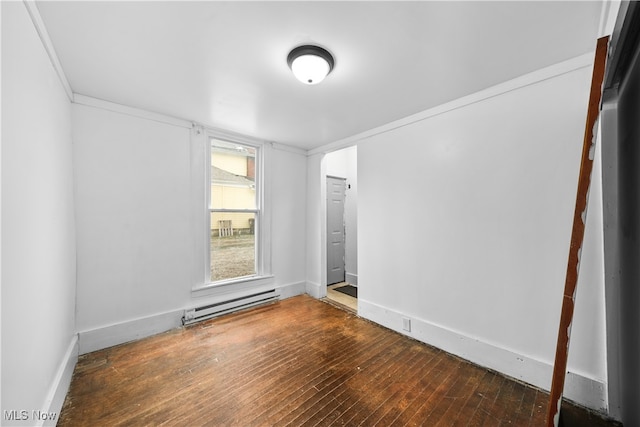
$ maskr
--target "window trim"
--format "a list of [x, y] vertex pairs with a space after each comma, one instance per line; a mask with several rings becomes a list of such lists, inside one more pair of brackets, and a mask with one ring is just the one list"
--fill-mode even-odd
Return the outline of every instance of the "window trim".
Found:
[[[192, 287], [192, 296], [202, 296], [214, 294], [218, 290], [232, 287], [234, 291], [267, 284], [272, 285], [274, 277], [271, 273], [271, 229], [270, 194], [270, 174], [266, 173], [268, 168], [266, 166], [271, 156], [272, 144], [254, 138], [208, 129], [205, 133], [205, 169], [204, 173], [205, 191], [202, 207], [205, 213], [202, 228], [206, 236], [206, 246], [202, 252], [206, 258], [204, 276], [204, 283]], [[256, 212], [261, 217], [256, 219], [256, 274], [217, 281], [211, 281], [210, 248], [210, 212], [215, 211], [222, 211], [222, 209], [211, 210], [211, 143], [213, 139], [251, 147], [256, 149], [256, 209], [243, 210], [249, 212]]]

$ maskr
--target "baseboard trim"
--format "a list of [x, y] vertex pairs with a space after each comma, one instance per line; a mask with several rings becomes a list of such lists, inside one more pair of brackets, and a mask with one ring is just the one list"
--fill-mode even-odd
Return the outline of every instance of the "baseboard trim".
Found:
[[[89, 330], [79, 332], [79, 354], [84, 354], [148, 337], [157, 334], [182, 326], [182, 318], [185, 308], [157, 314]], [[304, 281], [275, 287], [280, 299], [284, 299], [303, 294], [308, 290]], [[211, 303], [238, 296], [235, 294], [225, 293], [227, 294], [210, 296]], [[205, 304], [209, 300], [202, 298], [198, 298], [198, 305]]]
[[345, 276], [345, 281], [350, 284], [354, 286], [357, 286], [358, 282], [358, 275], [356, 274], [349, 273], [347, 272]]
[[276, 290], [279, 294], [279, 299], [281, 300], [296, 296], [301, 295], [306, 293], [306, 282], [298, 282], [276, 287]]
[[[550, 387], [553, 368], [551, 364], [544, 362], [480, 340], [423, 320], [408, 316], [393, 310], [359, 298], [358, 303], [358, 315], [382, 325], [392, 330], [443, 350], [476, 364], [499, 372], [508, 376], [548, 391]], [[569, 372], [566, 379], [564, 394], [566, 398], [579, 404], [607, 415], [606, 383], [573, 372]], [[403, 318], [411, 318], [411, 331], [403, 331]]]
[[[564, 394], [564, 398], [608, 416], [612, 416], [609, 412], [607, 384], [580, 374], [572, 372], [568, 372], [565, 381]], [[553, 368], [550, 364], [548, 369], [552, 370]]]
[[306, 293], [313, 297], [317, 299], [322, 298], [326, 296], [326, 285], [324, 288], [324, 293], [323, 291], [323, 287], [319, 284], [312, 282], [305, 282], [305, 289]]
[[182, 325], [181, 320], [184, 310], [182, 309], [123, 322], [107, 326], [79, 332], [79, 354], [84, 354], [121, 344], [133, 341], [164, 332]]
[[45, 417], [50, 419], [37, 421], [36, 426], [55, 426], [58, 420], [67, 394], [70, 386], [74, 370], [78, 360], [78, 335], [74, 334], [66, 351], [62, 359], [50, 388], [43, 406], [49, 416]]

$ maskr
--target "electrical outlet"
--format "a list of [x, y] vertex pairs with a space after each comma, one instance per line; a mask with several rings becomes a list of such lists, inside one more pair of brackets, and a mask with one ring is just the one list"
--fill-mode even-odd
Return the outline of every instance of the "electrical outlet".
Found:
[[411, 330], [411, 319], [407, 318], [402, 318], [403, 322], [403, 330], [410, 332]]

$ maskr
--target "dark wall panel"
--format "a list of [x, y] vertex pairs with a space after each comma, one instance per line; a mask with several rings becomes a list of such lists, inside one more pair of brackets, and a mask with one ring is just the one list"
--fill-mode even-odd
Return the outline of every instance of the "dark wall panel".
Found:
[[618, 139], [619, 167], [618, 171], [619, 193], [620, 294], [621, 347], [622, 413], [624, 424], [629, 426], [640, 425], [640, 341], [640, 70], [639, 49], [636, 45], [635, 53], [621, 85], [618, 104]]

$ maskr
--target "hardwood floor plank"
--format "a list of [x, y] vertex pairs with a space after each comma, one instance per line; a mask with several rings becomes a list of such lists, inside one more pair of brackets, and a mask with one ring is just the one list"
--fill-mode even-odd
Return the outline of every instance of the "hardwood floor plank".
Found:
[[512, 380], [510, 386], [510, 391], [506, 396], [497, 412], [497, 417], [500, 421], [501, 426], [513, 425], [514, 421], [516, 420], [518, 411], [524, 398], [524, 386]]
[[361, 425], [375, 425], [388, 413], [390, 409], [395, 407], [399, 404], [409, 388], [413, 387], [417, 382], [426, 365], [432, 361], [436, 354], [436, 351], [424, 351], [420, 353], [420, 357], [416, 358], [415, 363], [399, 374], [395, 376], [392, 382], [388, 384], [384, 393], [381, 397], [383, 400], [374, 411], [369, 414], [361, 423]]
[[438, 394], [445, 388], [448, 387], [452, 374], [457, 368], [461, 361], [443, 353], [442, 358], [442, 363], [432, 377], [426, 379], [426, 383], [421, 384], [419, 398], [414, 399], [412, 403], [394, 420], [391, 426], [409, 426], [411, 421], [413, 426], [417, 421], [412, 419], [424, 405], [428, 405], [437, 398]]
[[[350, 418], [353, 413], [353, 407], [359, 403], [364, 395], [366, 399], [366, 392], [360, 391], [370, 387], [375, 387], [384, 381], [385, 370], [372, 370], [375, 374], [360, 376], [357, 378], [358, 382], [351, 383], [349, 387], [345, 387], [344, 392], [336, 396], [338, 404], [334, 410], [332, 419], [326, 419], [321, 421], [318, 425], [331, 425], [327, 421], [331, 420], [338, 425], [344, 424]], [[394, 363], [398, 359], [393, 359]]]
[[428, 399], [424, 401], [418, 410], [410, 419], [407, 425], [413, 426], [432, 425], [438, 420], [429, 420], [430, 417], [436, 409], [438, 409], [441, 403], [444, 399], [454, 388], [455, 384], [462, 380], [461, 376], [461, 369], [464, 373], [464, 368], [470, 366], [465, 362], [459, 359], [454, 362], [456, 362], [455, 367], [452, 367], [445, 377], [430, 395]]
[[[499, 425], [538, 426], [543, 422], [547, 394], [408, 338], [328, 304], [301, 296], [174, 330], [138, 341], [98, 351], [79, 358], [58, 426], [201, 426], [335, 426], [339, 425], [388, 426], [422, 425], [433, 426]], [[615, 425], [581, 408], [571, 406], [566, 411], [568, 420], [578, 426], [585, 420], [595, 426]]]
[[527, 385], [522, 385], [523, 390], [522, 394], [522, 398], [520, 404], [518, 408], [515, 412], [513, 424], [514, 425], [528, 426], [532, 415], [533, 407], [535, 400], [536, 390], [531, 387], [525, 386]]
[[440, 420], [436, 426], [447, 427], [455, 427], [466, 426], [469, 420], [471, 419], [477, 408], [481, 399], [478, 393], [478, 390], [482, 383], [490, 376], [490, 372], [478, 367], [477, 373], [469, 377], [464, 389], [466, 390], [464, 398], [461, 400], [459, 405], [452, 405]]
[[[290, 401], [292, 394], [292, 390], [298, 390], [302, 388], [303, 384], [300, 379], [309, 377], [314, 378], [327, 368], [309, 363], [302, 363], [304, 356], [300, 355], [296, 360], [297, 363], [288, 367], [287, 374], [274, 387], [267, 389], [263, 395], [255, 395], [251, 401], [247, 402], [247, 406], [251, 409], [245, 412], [245, 419], [251, 420], [254, 419], [259, 419], [264, 416], [266, 410], [263, 406], [269, 407], [271, 402], [271, 407], [277, 407], [277, 402]], [[352, 353], [345, 351], [338, 353], [338, 357], [352, 357]]]
[[[304, 395], [305, 391], [309, 395], [314, 392], [307, 390], [315, 385], [303, 384], [294, 395], [290, 395], [285, 401], [287, 405], [281, 405], [266, 413], [263, 419], [274, 422], [286, 416], [295, 408], [299, 405], [301, 401], [307, 401]], [[373, 352], [373, 356], [367, 356], [367, 353], [361, 353], [357, 355], [352, 355], [350, 359], [344, 358], [353, 362], [355, 374], [360, 371], [359, 367], [367, 365], [369, 363], [377, 363], [377, 359], [382, 358], [386, 355], [382, 352]], [[366, 349], [370, 351], [375, 348], [382, 349], [388, 346], [392, 346], [397, 342], [396, 337], [387, 336], [381, 341], [374, 340]], [[320, 374], [326, 372], [326, 367], [319, 363], [317, 369]]]
[[408, 407], [418, 398], [424, 385], [436, 370], [444, 360], [441, 356], [441, 351], [436, 349], [430, 349], [433, 350], [432, 355], [423, 368], [414, 378], [415, 380], [407, 384], [406, 388], [397, 401], [391, 408], [387, 409], [386, 413], [372, 425], [379, 426], [387, 426], [392, 424], [401, 414]]
[[497, 393], [504, 379], [498, 374], [492, 371], [489, 376], [484, 378], [487, 380], [480, 386], [477, 393], [478, 398], [478, 405], [468, 423], [468, 427], [475, 427], [482, 426], [488, 414], [486, 408], [492, 404], [494, 397]]
[[[500, 423], [499, 415], [497, 413], [500, 409], [500, 405], [505, 394], [508, 394], [508, 389], [511, 384], [511, 381], [504, 377], [500, 377], [500, 381], [492, 383], [497, 386], [491, 394], [494, 397], [483, 401], [480, 408], [485, 414], [482, 426], [488, 427], [491, 426], [498, 426]], [[483, 403], [487, 403], [484, 406]]]
[[[370, 350], [379, 357], [375, 357], [375, 363], [359, 363], [352, 367], [352, 373], [342, 385], [342, 392], [332, 398], [337, 402], [341, 401], [344, 393], [352, 392], [355, 390], [361, 390], [367, 384], [362, 381], [371, 382], [382, 376], [388, 366], [393, 365], [389, 363], [392, 359], [401, 353], [402, 349], [398, 341], [390, 343], [392, 351], [384, 351], [389, 347], [385, 346], [376, 346]], [[307, 400], [304, 409], [309, 409], [313, 407], [314, 399], [318, 396], [314, 396]], [[287, 415], [288, 422], [293, 423], [291, 419], [290, 415], [297, 415], [293, 412]]]
[[[548, 393], [543, 392], [539, 390], [536, 390], [535, 400], [529, 425], [532, 427], [543, 426], [545, 422], [546, 414], [546, 410], [549, 397]], [[580, 425], [591, 425], [587, 422], [586, 418], [584, 424], [577, 424]]]
[[469, 392], [469, 388], [475, 389], [480, 378], [485, 371], [469, 363], [463, 363], [456, 374], [456, 378], [455, 382], [452, 386], [441, 398], [439, 404], [432, 408], [428, 415], [424, 419], [423, 424], [432, 426], [443, 425], [450, 426], [462, 406], [462, 401], [466, 401]]
[[[359, 389], [358, 398], [355, 402], [348, 410], [343, 413], [342, 417], [347, 425], [361, 425], [370, 413], [371, 414], [384, 400], [384, 394], [388, 393], [389, 387], [393, 382], [394, 377], [401, 374], [401, 370], [416, 362], [422, 354], [414, 349], [404, 348], [399, 357], [393, 358], [393, 363], [389, 363], [385, 365], [384, 369], [377, 373], [377, 378], [372, 378], [364, 373], [363, 377], [370, 379]], [[379, 386], [380, 382], [385, 384], [384, 389]]]

